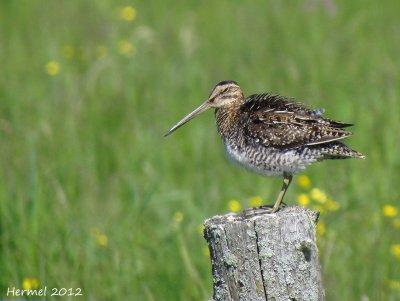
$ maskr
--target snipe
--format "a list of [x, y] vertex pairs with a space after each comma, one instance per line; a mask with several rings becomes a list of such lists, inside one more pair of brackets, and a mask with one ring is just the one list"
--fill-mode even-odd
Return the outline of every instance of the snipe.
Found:
[[283, 177], [283, 186], [270, 213], [276, 212], [280, 207], [285, 194], [294, 174], [305, 169], [311, 163], [328, 159], [365, 158], [362, 154], [347, 147], [344, 143], [339, 141], [351, 135], [345, 128], [352, 125], [324, 118], [322, 109], [312, 110], [291, 99], [271, 94], [255, 94], [245, 98], [241, 89], [235, 81], [222, 81], [215, 86], [207, 100], [175, 125], [164, 135], [167, 136], [196, 116], [210, 108], [215, 108], [216, 123], [228, 156], [233, 161], [244, 167], [262, 175]]

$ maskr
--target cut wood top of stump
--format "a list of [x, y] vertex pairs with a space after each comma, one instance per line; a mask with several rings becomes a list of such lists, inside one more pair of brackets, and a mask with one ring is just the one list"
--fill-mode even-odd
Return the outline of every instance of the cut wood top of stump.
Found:
[[298, 206], [289, 206], [285, 207], [274, 213], [270, 213], [269, 210], [272, 208], [268, 206], [260, 206], [262, 207], [248, 208], [239, 213], [228, 213], [224, 215], [217, 215], [205, 220], [204, 224], [206, 228], [210, 226], [214, 226], [231, 222], [240, 222], [253, 221], [258, 219], [271, 218], [280, 218], [284, 216], [287, 217], [289, 213], [289, 215], [307, 215], [315, 223], [317, 223], [320, 213], [307, 208]]

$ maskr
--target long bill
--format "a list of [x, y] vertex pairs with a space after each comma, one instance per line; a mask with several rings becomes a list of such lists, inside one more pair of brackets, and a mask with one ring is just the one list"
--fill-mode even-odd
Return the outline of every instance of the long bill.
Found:
[[172, 127], [164, 136], [165, 137], [171, 134], [180, 127], [203, 112], [210, 108], [208, 101], [205, 101], [204, 103], [187, 115]]

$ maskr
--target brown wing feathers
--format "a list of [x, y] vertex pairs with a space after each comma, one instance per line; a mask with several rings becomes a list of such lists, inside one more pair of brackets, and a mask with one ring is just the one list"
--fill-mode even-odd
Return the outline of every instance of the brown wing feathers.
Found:
[[321, 117], [322, 113], [318, 111], [308, 109], [301, 104], [280, 96], [268, 94], [251, 95], [242, 107], [248, 117], [245, 127], [248, 136], [253, 137], [257, 142], [268, 146], [280, 148], [290, 148], [305, 145], [310, 145], [321, 144], [342, 139], [351, 135], [352, 133], [343, 129], [351, 125]]

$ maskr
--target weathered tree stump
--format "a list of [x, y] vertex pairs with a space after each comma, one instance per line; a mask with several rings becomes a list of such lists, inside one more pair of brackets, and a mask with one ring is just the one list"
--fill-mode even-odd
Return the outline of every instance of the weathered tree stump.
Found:
[[212, 298], [216, 301], [240, 300], [247, 301], [272, 301], [302, 300], [307, 301], [324, 300], [324, 290], [322, 284], [316, 241], [315, 228], [318, 218], [318, 213], [302, 207], [286, 207], [273, 214], [268, 214], [264, 208], [248, 209], [239, 215], [231, 213], [221, 216], [215, 216], [205, 221], [204, 236], [209, 245], [211, 257], [214, 293]]

